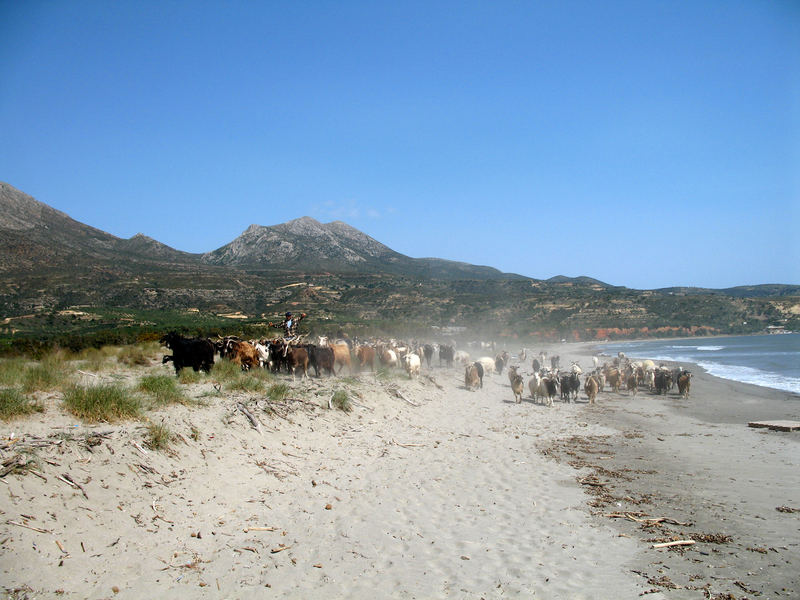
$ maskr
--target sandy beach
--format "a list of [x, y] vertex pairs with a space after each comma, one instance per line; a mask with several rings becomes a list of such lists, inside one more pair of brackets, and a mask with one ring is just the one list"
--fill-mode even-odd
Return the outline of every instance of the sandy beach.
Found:
[[[421, 378], [411, 380], [402, 372], [379, 378], [368, 372], [345, 377], [290, 381], [290, 398], [270, 411], [264, 398], [241, 392], [216, 392], [212, 381], [186, 386], [188, 395], [203, 399], [204, 406], [176, 405], [148, 414], [150, 421], [166, 423], [178, 436], [168, 452], [145, 449], [141, 421], [87, 426], [60, 409], [58, 393], [46, 395], [46, 412], [0, 424], [0, 459], [22, 452], [35, 455], [42, 475], [9, 473], [0, 480], [0, 571], [4, 590], [9, 598], [145, 598], [186, 596], [204, 598], [536, 598], [796, 598], [800, 593], [800, 434], [748, 428], [748, 420], [800, 419], [800, 399], [791, 394], [711, 377], [695, 367], [690, 398], [605, 392], [590, 406], [582, 390], [578, 402], [540, 406], [527, 395], [530, 358], [520, 368], [527, 382], [524, 401], [515, 404], [506, 373], [485, 377], [483, 389], [466, 391], [461, 367], [423, 366]], [[589, 367], [592, 347], [585, 343], [535, 347]], [[84, 375], [84, 384], [170, 370], [156, 363], [140, 371]], [[336, 389], [346, 389], [356, 403], [350, 413], [328, 409], [327, 400]], [[261, 424], [258, 432], [236, 405], [244, 402]], [[693, 545], [653, 548], [655, 544], [689, 540]]]

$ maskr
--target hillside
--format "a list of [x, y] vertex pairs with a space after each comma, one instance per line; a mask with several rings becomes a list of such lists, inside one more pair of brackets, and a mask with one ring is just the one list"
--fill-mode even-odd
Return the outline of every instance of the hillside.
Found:
[[434, 258], [412, 258], [399, 253], [343, 222], [321, 223], [307, 216], [274, 226], [252, 225], [231, 243], [206, 254], [189, 254], [162, 244], [142, 233], [125, 240], [81, 223], [10, 186], [0, 182], [0, 338], [10, 339], [31, 336], [41, 340], [121, 328], [132, 333], [175, 326], [198, 330], [236, 330], [274, 319], [290, 306], [310, 313], [318, 329], [432, 334], [438, 331], [466, 329], [477, 335], [515, 338], [578, 339], [757, 332], [772, 324], [800, 330], [800, 286], [745, 286], [723, 290], [684, 288], [642, 291], [613, 287], [590, 277], [555, 277], [545, 281], [502, 272], [492, 268]]

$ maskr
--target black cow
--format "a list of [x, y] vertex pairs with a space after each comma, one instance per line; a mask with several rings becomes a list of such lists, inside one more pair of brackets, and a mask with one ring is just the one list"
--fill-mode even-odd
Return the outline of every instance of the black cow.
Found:
[[424, 358], [427, 364], [428, 368], [432, 365], [430, 364], [434, 353], [434, 347], [430, 344], [424, 344], [423, 349]]
[[580, 381], [577, 373], [562, 374], [560, 379], [561, 391], [561, 399], [568, 402], [572, 399], [577, 399], [580, 387]]
[[673, 383], [672, 378], [672, 373], [667, 369], [658, 369], [655, 373], [655, 379], [654, 381], [656, 394], [662, 394], [666, 395], [668, 391], [672, 388]]
[[332, 377], [335, 373], [334, 366], [335, 359], [333, 349], [327, 346], [319, 346], [312, 344], [305, 345], [308, 355], [310, 366], [314, 368], [316, 378], [320, 376], [320, 369], [327, 371]]
[[173, 351], [173, 355], [165, 355], [162, 360], [162, 364], [172, 361], [177, 375], [183, 367], [192, 367], [194, 371], [202, 370], [208, 373], [214, 364], [214, 356], [215, 350], [214, 345], [209, 339], [193, 338], [185, 338], [175, 332], [169, 332], [161, 338], [160, 343]]
[[455, 350], [454, 350], [453, 346], [447, 345], [439, 345], [439, 355], [440, 367], [444, 360], [448, 367], [452, 367], [453, 366]]

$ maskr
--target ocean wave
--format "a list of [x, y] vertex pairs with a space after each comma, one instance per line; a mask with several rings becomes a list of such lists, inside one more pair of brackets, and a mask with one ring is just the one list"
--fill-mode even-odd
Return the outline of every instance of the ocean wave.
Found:
[[800, 378], [788, 377], [775, 373], [749, 367], [722, 364], [713, 362], [698, 362], [697, 364], [704, 369], [711, 375], [744, 383], [786, 391], [794, 393], [800, 394]]
[[725, 346], [698, 346], [694, 348], [699, 351], [717, 351], [722, 350], [726, 348]]

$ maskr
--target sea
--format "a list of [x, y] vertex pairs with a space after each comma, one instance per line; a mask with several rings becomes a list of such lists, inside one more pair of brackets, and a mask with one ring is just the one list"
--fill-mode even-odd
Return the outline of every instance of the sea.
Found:
[[800, 394], [800, 332], [780, 334], [661, 340], [657, 341], [638, 341], [602, 344], [598, 347], [606, 354], [616, 356], [619, 351], [632, 358], [695, 363], [712, 375], [736, 381]]

